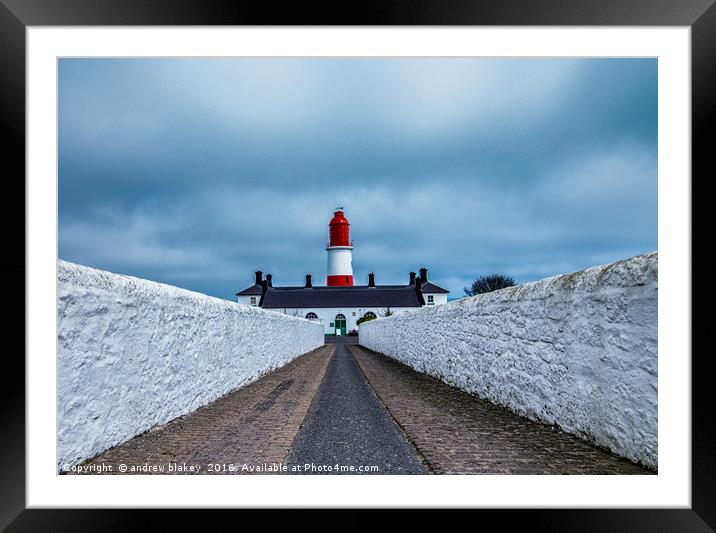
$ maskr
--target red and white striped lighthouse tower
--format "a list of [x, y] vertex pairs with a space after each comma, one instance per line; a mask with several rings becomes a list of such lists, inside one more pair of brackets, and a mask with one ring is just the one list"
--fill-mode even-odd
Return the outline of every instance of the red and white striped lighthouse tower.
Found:
[[329, 241], [326, 247], [327, 253], [327, 286], [353, 286], [352, 253], [353, 246], [350, 240], [350, 226], [349, 222], [345, 216], [342, 207], [336, 207], [333, 217], [329, 224]]

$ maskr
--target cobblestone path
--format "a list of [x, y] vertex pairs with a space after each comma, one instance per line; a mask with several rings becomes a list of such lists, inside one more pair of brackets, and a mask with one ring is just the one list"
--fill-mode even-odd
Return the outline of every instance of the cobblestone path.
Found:
[[[210, 404], [132, 439], [99, 455], [88, 463], [96, 465], [105, 464], [112, 466], [112, 473], [119, 473], [119, 464], [127, 465], [127, 473], [145, 474], [196, 473], [183, 471], [169, 471], [169, 465], [199, 466], [201, 474], [226, 474], [277, 473], [269, 470], [256, 472], [250, 469], [284, 462], [323, 378], [334, 351], [334, 346], [326, 345], [296, 359], [287, 365], [249, 385], [220, 398]], [[144, 471], [144, 465], [163, 466], [163, 471]], [[228, 465], [238, 465], [234, 470]]]
[[282, 473], [330, 474], [334, 473], [415, 474], [649, 474], [654, 473], [594, 447], [556, 428], [528, 420], [415, 371], [391, 359], [358, 346], [355, 338], [338, 338], [249, 385], [231, 393], [202, 408], [149, 431], [103, 453], [83, 465], [87, 473], [104, 473], [87, 469], [111, 466], [111, 473], [162, 474], [228, 474], [281, 473], [276, 464], [289, 468]]
[[292, 473], [311, 474], [423, 474], [427, 472], [415, 451], [371, 390], [353, 356], [348, 350], [345, 339], [338, 339], [335, 354], [326, 372], [324, 382], [317, 395], [287, 461]]
[[461, 391], [423, 374], [418, 373], [403, 364], [359, 346], [349, 346], [374, 391], [426, 460], [432, 472], [438, 474], [651, 474], [648, 470], [598, 449], [558, 429], [532, 421]]

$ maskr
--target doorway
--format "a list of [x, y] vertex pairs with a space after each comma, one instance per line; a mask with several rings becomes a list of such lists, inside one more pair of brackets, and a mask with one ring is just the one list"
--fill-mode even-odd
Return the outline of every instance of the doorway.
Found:
[[335, 329], [335, 336], [346, 336], [346, 320], [344, 314], [338, 314], [335, 319], [334, 323]]

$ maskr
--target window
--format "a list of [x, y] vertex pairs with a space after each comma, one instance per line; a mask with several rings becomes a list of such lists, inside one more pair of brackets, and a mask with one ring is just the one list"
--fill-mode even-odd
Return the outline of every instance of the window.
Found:
[[433, 295], [429, 295], [427, 296], [428, 300], [427, 301], [428, 305], [434, 305], [434, 297]]
[[336, 320], [345, 320], [345, 316], [343, 314], [339, 314], [336, 316]]
[[257, 297], [253, 296], [251, 297], [250, 298], [250, 303], [252, 306], [256, 306], [257, 302], [256, 303], [256, 298]]
[[364, 315], [364, 319], [373, 319], [377, 318], [376, 314], [372, 312], [366, 312]]
[[314, 320], [318, 319], [318, 317], [316, 313], [310, 312], [308, 313], [307, 313], [305, 318], [309, 320]]

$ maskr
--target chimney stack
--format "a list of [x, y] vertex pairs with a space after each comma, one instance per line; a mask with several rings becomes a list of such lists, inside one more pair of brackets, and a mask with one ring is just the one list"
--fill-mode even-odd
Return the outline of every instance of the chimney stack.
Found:
[[375, 274], [372, 272], [368, 274], [369, 280], [368, 286], [374, 288], [375, 288]]
[[264, 280], [261, 281], [262, 293], [262, 295], [266, 293], [269, 286], [268, 281], [264, 279]]
[[259, 270], [255, 272], [255, 284], [257, 285], [261, 285], [263, 277], [263, 272]]
[[414, 272], [410, 272], [409, 275], [409, 285], [415, 285], [416, 273]]
[[268, 287], [272, 287], [272, 274], [268, 274], [266, 275], [266, 279], [268, 286]]
[[307, 273], [305, 277], [305, 288], [312, 288], [312, 275], [309, 273]]
[[421, 306], [425, 306], [425, 300], [422, 292], [422, 288], [423, 280], [419, 277], [417, 277], [415, 281], [415, 289]]
[[427, 282], [428, 280], [428, 272], [427, 268], [423, 267], [419, 269], [420, 273], [420, 277], [423, 283]]

